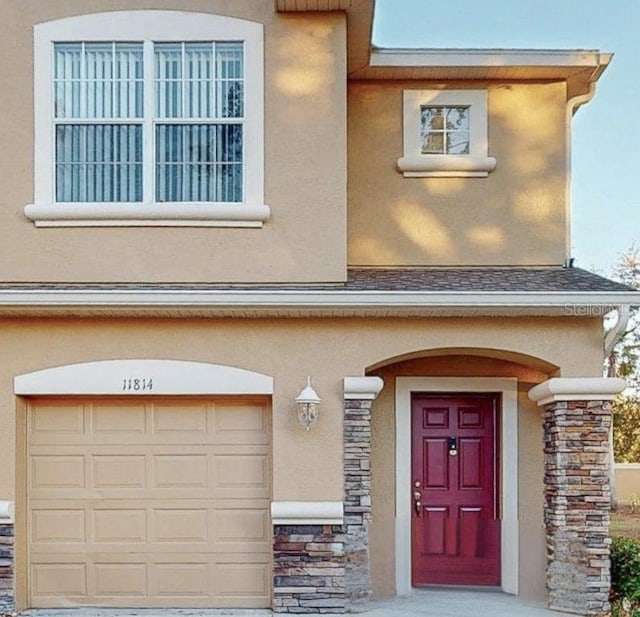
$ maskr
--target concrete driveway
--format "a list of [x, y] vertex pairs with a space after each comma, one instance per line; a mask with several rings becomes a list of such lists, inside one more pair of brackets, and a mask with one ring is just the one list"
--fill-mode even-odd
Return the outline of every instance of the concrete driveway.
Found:
[[[566, 614], [548, 610], [543, 605], [528, 603], [517, 598], [497, 591], [434, 588], [426, 590], [417, 590], [411, 597], [402, 597], [372, 602], [368, 610], [359, 614], [363, 617], [515, 617], [559, 617]], [[223, 609], [209, 610], [181, 609], [84, 609], [29, 610], [20, 613], [21, 617], [217, 617], [225, 616], [234, 617], [273, 617], [270, 610], [227, 610]]]

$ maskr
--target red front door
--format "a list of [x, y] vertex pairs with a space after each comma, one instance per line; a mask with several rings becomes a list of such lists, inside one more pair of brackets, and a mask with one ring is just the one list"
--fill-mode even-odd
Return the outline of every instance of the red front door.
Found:
[[497, 397], [493, 395], [437, 395], [415, 394], [412, 398], [412, 484], [409, 497], [412, 503], [412, 583], [416, 586], [431, 584], [470, 585], [500, 585], [500, 548], [497, 491], [497, 446], [496, 431]]

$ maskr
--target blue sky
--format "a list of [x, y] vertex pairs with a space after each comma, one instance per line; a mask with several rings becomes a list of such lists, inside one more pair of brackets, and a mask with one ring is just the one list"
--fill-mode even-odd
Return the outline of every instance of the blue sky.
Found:
[[613, 60], [599, 81], [595, 98], [577, 112], [573, 125], [573, 207], [572, 244], [577, 266], [609, 274], [618, 254], [635, 245], [640, 249], [640, 0], [378, 0], [373, 42], [382, 47], [416, 47], [594, 49], [616, 53]]

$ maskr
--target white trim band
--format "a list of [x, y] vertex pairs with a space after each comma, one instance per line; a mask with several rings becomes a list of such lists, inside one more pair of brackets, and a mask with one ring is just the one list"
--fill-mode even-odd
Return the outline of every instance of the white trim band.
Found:
[[14, 377], [14, 391], [16, 395], [205, 395], [272, 395], [274, 390], [274, 379], [270, 376], [236, 367], [196, 362], [149, 359], [130, 359], [89, 362], [55, 367]]
[[385, 384], [380, 377], [344, 377], [344, 399], [347, 400], [361, 399], [366, 400], [375, 400]]
[[13, 523], [14, 519], [14, 501], [0, 500], [0, 523]]
[[275, 525], [342, 525], [344, 520], [344, 510], [342, 502], [330, 502], [283, 501], [281, 502], [272, 502], [271, 509], [272, 523]]
[[431, 154], [427, 155], [411, 155], [400, 158], [397, 162], [398, 169], [403, 172], [404, 177], [485, 177], [496, 168], [496, 158], [487, 156], [456, 155], [446, 154], [442, 155]]
[[626, 291], [561, 292], [555, 291], [508, 292], [476, 291], [439, 291], [339, 290], [314, 290], [188, 289], [104, 289], [96, 288], [75, 289], [71, 287], [54, 289], [0, 289], [0, 306], [134, 306], [147, 307], [172, 306], [279, 307], [302, 308], [394, 307], [469, 308], [493, 307], [497, 308], [536, 307], [557, 309], [566, 317], [602, 317], [622, 304], [640, 304], [640, 292]]
[[37, 227], [118, 226], [182, 226], [213, 227], [261, 227], [270, 217], [270, 210], [268, 206], [242, 203], [170, 203], [156, 204], [122, 203], [61, 203], [57, 204], [31, 204], [25, 207], [24, 213]]
[[612, 400], [625, 389], [626, 383], [623, 379], [613, 378], [574, 377], [576, 378], [552, 378], [533, 387], [528, 393], [529, 398], [541, 406], [554, 402], [583, 400], [587, 401], [600, 400], [604, 401]]

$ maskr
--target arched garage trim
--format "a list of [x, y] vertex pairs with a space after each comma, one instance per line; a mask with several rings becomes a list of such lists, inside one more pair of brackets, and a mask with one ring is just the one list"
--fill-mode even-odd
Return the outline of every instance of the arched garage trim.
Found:
[[121, 359], [73, 364], [40, 370], [14, 377], [14, 391], [16, 395], [224, 395], [273, 395], [273, 377], [255, 372], [230, 366], [197, 362], [153, 359]]

